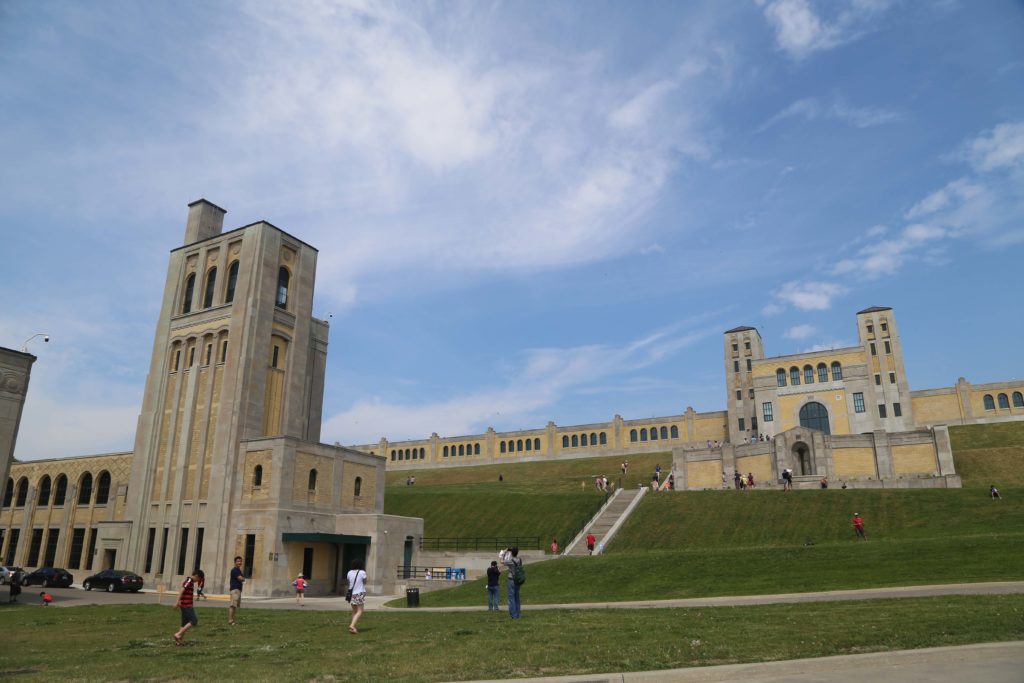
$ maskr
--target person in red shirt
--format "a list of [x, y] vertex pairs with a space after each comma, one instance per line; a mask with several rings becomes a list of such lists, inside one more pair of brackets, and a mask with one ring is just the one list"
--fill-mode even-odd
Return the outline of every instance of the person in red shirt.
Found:
[[293, 583], [293, 585], [296, 591], [296, 603], [304, 607], [304, 596], [308, 583], [305, 579], [303, 574], [299, 574], [297, 578]]
[[557, 555], [559, 546], [558, 545], [557, 539], [553, 539], [550, 547], [551, 551], [551, 553]]
[[596, 542], [596, 538], [592, 533], [588, 533], [586, 539], [587, 547], [590, 555], [592, 555], [595, 547]]
[[856, 536], [859, 539], [866, 540], [865, 530], [864, 526], [864, 522], [862, 518], [855, 512], [852, 522], [855, 530]]
[[53, 596], [49, 594], [44, 591], [39, 594], [42, 600], [44, 607], [49, 606], [53, 600]]
[[198, 619], [194, 607], [194, 597], [196, 585], [200, 582], [206, 580], [203, 570], [195, 569], [191, 577], [185, 579], [174, 607], [181, 610], [181, 628], [172, 636], [177, 645], [184, 645], [183, 636], [191, 628], [198, 625]]

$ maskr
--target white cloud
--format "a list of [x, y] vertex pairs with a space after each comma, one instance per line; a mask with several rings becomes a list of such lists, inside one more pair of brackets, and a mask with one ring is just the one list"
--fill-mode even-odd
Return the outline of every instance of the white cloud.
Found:
[[644, 255], [657, 254], [661, 254], [666, 252], [665, 248], [660, 245], [655, 243], [641, 249], [640, 248], [640, 253]]
[[817, 51], [830, 49], [855, 40], [869, 30], [871, 21], [875, 16], [885, 11], [891, 3], [890, 0], [853, 0], [847, 3], [823, 3], [823, 8], [829, 10], [842, 7], [829, 21], [821, 18], [807, 0], [772, 0], [768, 2], [761, 0], [757, 3], [764, 8], [764, 15], [774, 30], [777, 47], [798, 62]]
[[833, 283], [812, 281], [802, 282], [792, 281], [784, 284], [776, 294], [778, 299], [800, 310], [825, 310], [831, 307], [833, 298], [846, 293], [846, 287]]
[[933, 193], [916, 203], [906, 212], [905, 217], [909, 220], [916, 220], [948, 208], [952, 205], [966, 202], [976, 199], [984, 193], [984, 188], [966, 178], [961, 178], [951, 182], [941, 189]]
[[983, 172], [1020, 165], [1024, 159], [1024, 121], [1000, 124], [972, 140], [967, 145], [967, 158], [975, 170]]
[[853, 343], [841, 340], [832, 340], [832, 341], [816, 344], [813, 345], [801, 351], [805, 353], [851, 347], [855, 345]]
[[661, 104], [664, 96], [676, 88], [678, 84], [669, 80], [662, 80], [655, 83], [614, 111], [608, 116], [609, 124], [614, 128], [633, 128], [647, 125], [650, 118]]
[[782, 121], [792, 118], [800, 118], [807, 121], [822, 119], [836, 120], [860, 128], [865, 128], [899, 121], [903, 116], [898, 112], [875, 107], [854, 107], [839, 98], [834, 98], [831, 103], [824, 103], [813, 97], [798, 100], [787, 106], [758, 127], [757, 132], [762, 132]]
[[784, 333], [784, 337], [797, 340], [801, 339], [805, 339], [816, 333], [816, 329], [813, 325], [807, 324], [800, 324], [791, 328]]
[[838, 274], [846, 274], [855, 273], [858, 278], [873, 279], [896, 272], [907, 261], [916, 257], [917, 252], [927, 244], [949, 237], [948, 230], [933, 225], [916, 223], [906, 227], [898, 237], [879, 241], [861, 248], [854, 257], [842, 259], [835, 265], [834, 272]]
[[781, 314], [786, 310], [785, 306], [775, 303], [770, 303], [762, 307], [761, 314], [766, 317], [770, 317]]

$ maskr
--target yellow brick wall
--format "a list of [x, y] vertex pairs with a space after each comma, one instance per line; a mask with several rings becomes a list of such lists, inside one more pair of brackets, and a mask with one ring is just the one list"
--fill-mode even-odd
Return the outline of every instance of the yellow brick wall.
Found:
[[817, 390], [810, 389], [805, 393], [781, 396], [777, 397], [777, 412], [775, 416], [776, 434], [799, 426], [799, 410], [808, 400], [808, 394], [814, 394], [813, 400], [825, 406], [829, 413], [830, 428], [832, 434], [841, 435], [851, 433], [845, 390]]
[[[850, 365], [865, 364], [865, 354], [860, 350], [853, 350], [848, 352], [831, 355], [827, 357], [798, 357], [783, 359], [773, 359], [769, 358], [759, 362], [753, 369], [752, 373], [753, 377], [770, 377], [774, 379], [778, 368], [783, 368], [787, 374], [787, 386], [790, 380], [789, 369], [794, 366], [799, 367], [802, 373], [804, 365], [810, 365], [815, 368], [815, 383], [817, 379], [817, 365], [822, 362], [829, 367], [829, 377], [831, 381], [831, 363], [838, 361], [844, 369]], [[801, 383], [803, 378], [801, 373]]]
[[[243, 501], [258, 501], [268, 499], [271, 488], [271, 482], [279, 475], [272, 468], [272, 451], [268, 450], [246, 452], [243, 468], [243, 480], [242, 493]], [[262, 480], [260, 488], [256, 490], [253, 485], [255, 468], [258, 464], [263, 467]]]
[[[744, 477], [749, 473], [754, 474], [755, 484], [764, 483], [771, 483], [772, 476], [770, 456], [766, 454], [742, 457], [736, 458], [737, 468]], [[719, 471], [719, 481], [721, 476]]]
[[280, 369], [268, 369], [264, 406], [263, 425], [263, 436], [275, 436], [281, 434], [281, 425], [283, 401], [283, 393], [285, 372]]
[[[368, 465], [364, 465], [350, 462], [345, 464], [344, 471], [344, 480], [342, 484], [341, 503], [342, 507], [354, 507], [372, 510], [375, 502], [376, 486], [376, 468]], [[354, 485], [356, 477], [361, 477], [361, 495], [357, 500], [354, 496]]]
[[936, 396], [912, 397], [912, 403], [913, 416], [917, 423], [950, 420], [959, 420], [961, 416], [959, 397], [955, 392]]
[[687, 488], [699, 488], [720, 489], [722, 485], [721, 476], [721, 460], [706, 460], [704, 461], [695, 461], [686, 463], [687, 483]]
[[[160, 489], [160, 483], [163, 477], [164, 465], [168, 447], [170, 425], [173, 413], [173, 407], [169, 399], [165, 404], [165, 408], [161, 416], [160, 434], [151, 493], [153, 501], [159, 501], [163, 498], [159, 495]], [[173, 397], [182, 373], [175, 373], [168, 378], [167, 387], [167, 397]]]
[[[165, 492], [162, 500], [170, 500], [173, 489], [174, 477], [178, 452], [182, 444], [182, 431], [184, 427], [184, 414], [188, 379], [194, 369], [179, 373], [179, 381], [186, 385], [181, 388], [176, 409], [175, 437], [173, 439], [173, 444], [169, 444], [170, 450], [167, 462], [168, 473]], [[185, 350], [183, 362], [187, 362], [188, 351]], [[165, 462], [165, 458], [161, 456], [158, 462]], [[159, 485], [159, 480], [153, 481]]]
[[898, 475], [907, 474], [937, 474], [937, 456], [933, 444], [896, 445], [892, 447], [893, 472]]
[[193, 497], [193, 493], [196, 482], [198, 464], [201, 456], [202, 430], [206, 422], [206, 406], [208, 398], [208, 391], [209, 367], [204, 367], [199, 369], [198, 385], [196, 391], [196, 399], [191, 428], [190, 446], [187, 458], [187, 467], [184, 487], [182, 491], [182, 500], [191, 501]]
[[219, 366], [214, 369], [212, 400], [209, 424], [205, 448], [205, 456], [203, 464], [202, 477], [200, 484], [199, 500], [208, 500], [211, 466], [214, 454], [213, 447], [217, 429], [219, 414], [219, 401], [223, 375], [223, 366]]
[[833, 459], [835, 475], [839, 477], [877, 477], [874, 449], [869, 447], [859, 448], [838, 448], [833, 450]]
[[328, 585], [333, 585], [333, 574], [335, 567], [335, 549], [332, 544], [307, 542], [290, 542], [285, 544], [286, 550], [285, 554], [288, 570], [288, 582], [289, 586], [303, 570], [304, 552], [305, 548], [313, 548], [313, 559], [312, 576], [305, 577], [318, 583], [323, 582]]
[[[318, 456], [306, 453], [298, 452], [295, 456], [294, 465], [293, 498], [296, 502], [326, 507], [330, 507], [332, 492], [334, 459], [326, 456]], [[308, 488], [309, 473], [311, 469], [317, 469], [317, 481], [315, 494], [310, 494]]]
[[[728, 430], [727, 423], [727, 417], [723, 415], [722, 417], [706, 418], [698, 418], [694, 420], [694, 439], [698, 442], [706, 442], [707, 440], [723, 442], [727, 439]], [[681, 434], [685, 436], [686, 430], [685, 424], [681, 430]]]

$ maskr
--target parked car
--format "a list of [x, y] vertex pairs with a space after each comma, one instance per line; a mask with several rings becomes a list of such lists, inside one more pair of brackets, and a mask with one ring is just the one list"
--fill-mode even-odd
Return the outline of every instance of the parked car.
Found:
[[9, 584], [12, 577], [16, 574], [20, 574], [24, 579], [25, 573], [21, 567], [11, 566], [2, 566], [0, 569], [0, 585], [4, 585]]
[[124, 590], [138, 592], [143, 586], [143, 578], [135, 573], [124, 570], [105, 570], [85, 579], [82, 585], [85, 590], [100, 589], [105, 589], [109, 592]]
[[23, 582], [23, 586], [38, 585], [45, 587], [70, 587], [74, 581], [74, 576], [64, 569], [60, 568], [43, 567], [38, 569], [24, 577]]

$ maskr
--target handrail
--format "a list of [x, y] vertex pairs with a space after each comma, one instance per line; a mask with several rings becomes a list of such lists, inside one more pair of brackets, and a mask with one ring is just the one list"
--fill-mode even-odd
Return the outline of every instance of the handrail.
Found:
[[513, 536], [511, 537], [471, 537], [467, 538], [457, 537], [421, 537], [420, 542], [420, 549], [428, 551], [454, 550], [459, 551], [474, 551], [487, 550], [496, 552], [505, 548], [516, 547], [525, 550], [535, 550], [540, 549], [540, 536]]

